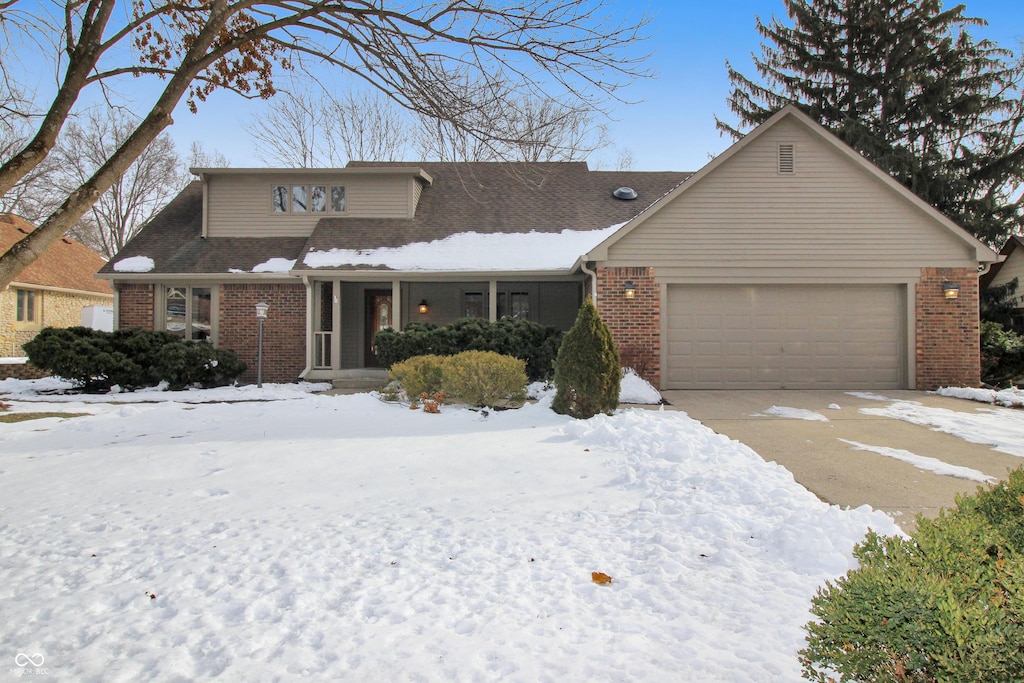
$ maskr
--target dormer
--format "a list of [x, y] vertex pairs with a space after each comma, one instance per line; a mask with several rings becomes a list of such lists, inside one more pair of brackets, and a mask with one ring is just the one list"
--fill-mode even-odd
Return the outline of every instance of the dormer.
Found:
[[321, 218], [369, 218], [410, 219], [414, 217], [422, 189], [432, 184], [432, 177], [420, 168], [412, 166], [315, 169], [226, 168], [194, 168], [190, 170], [203, 182], [203, 237], [260, 237], [309, 236]]

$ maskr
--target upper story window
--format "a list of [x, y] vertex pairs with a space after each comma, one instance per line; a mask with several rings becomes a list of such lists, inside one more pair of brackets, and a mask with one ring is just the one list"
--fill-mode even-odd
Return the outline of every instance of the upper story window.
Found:
[[16, 322], [23, 324], [30, 325], [39, 323], [39, 293], [33, 290], [15, 289], [16, 295]]
[[338, 185], [331, 186], [325, 185], [274, 185], [271, 190], [272, 208], [273, 213], [289, 213], [300, 214], [307, 213], [320, 214], [345, 212], [345, 187]]

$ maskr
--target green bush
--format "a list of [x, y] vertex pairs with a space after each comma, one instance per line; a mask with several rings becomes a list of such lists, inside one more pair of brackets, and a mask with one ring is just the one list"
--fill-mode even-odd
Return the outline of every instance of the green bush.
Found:
[[444, 357], [436, 355], [421, 355], [393, 364], [389, 372], [390, 377], [400, 383], [408, 398], [414, 401], [423, 393], [432, 394], [442, 390], [443, 368]]
[[442, 389], [446, 395], [472, 406], [521, 406], [525, 400], [527, 379], [524, 361], [490, 351], [466, 351], [444, 359]]
[[618, 407], [622, 373], [620, 361], [610, 330], [601, 319], [592, 301], [588, 299], [581, 308], [574, 326], [566, 333], [556, 358], [554, 382], [557, 391], [551, 407], [557, 412], [581, 419], [587, 419], [599, 413], [611, 413]]
[[106, 392], [116, 385], [127, 391], [167, 382], [170, 389], [180, 389], [195, 385], [207, 387], [232, 383], [246, 368], [233, 351], [213, 348], [208, 342], [190, 342], [167, 332], [136, 329], [120, 330], [110, 333], [81, 327], [63, 329], [47, 328], [23, 346], [31, 363], [90, 392]]
[[922, 681], [1024, 681], [1024, 471], [1011, 472], [1007, 481], [957, 499], [957, 508], [930, 520], [918, 517], [918, 527], [910, 539], [880, 537], [872, 532], [853, 551], [860, 566], [834, 584], [828, 583], [813, 600], [812, 614], [819, 620], [807, 624], [807, 647], [800, 653], [804, 678], [815, 681]]
[[553, 328], [528, 321], [506, 317], [493, 323], [479, 318], [464, 318], [442, 327], [427, 323], [411, 323], [401, 332], [389, 329], [378, 332], [374, 339], [377, 358], [381, 365], [388, 368], [399, 362], [421, 355], [436, 355], [447, 356], [470, 350], [492, 351], [524, 360], [530, 381], [548, 380], [553, 374], [553, 362], [561, 342], [562, 334]]
[[982, 380], [989, 385], [1002, 388], [1013, 385], [1017, 381], [1024, 378], [1024, 337], [1009, 329], [1005, 329], [1002, 324], [990, 321], [981, 321], [981, 372]]

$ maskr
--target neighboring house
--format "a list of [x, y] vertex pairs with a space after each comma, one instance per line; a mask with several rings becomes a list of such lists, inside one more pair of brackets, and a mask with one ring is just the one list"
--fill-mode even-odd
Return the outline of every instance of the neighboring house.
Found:
[[1015, 310], [1011, 322], [1014, 329], [1024, 329], [1024, 239], [1020, 236], [1011, 236], [1000, 251], [1000, 255], [1004, 260], [993, 265], [989, 271], [981, 276], [981, 289], [1006, 285], [1016, 279], [1017, 289], [1010, 302]]
[[[256, 302], [271, 305], [265, 328], [264, 377], [280, 381], [338, 378], [350, 370], [373, 366], [372, 336], [378, 329], [421, 321], [441, 324], [466, 315], [492, 319], [511, 314], [567, 330], [584, 296], [592, 296], [613, 333], [624, 362], [661, 388], [922, 388], [979, 384], [978, 272], [998, 255], [790, 106], [738, 142], [697, 173], [590, 171], [584, 163], [351, 163], [344, 169], [195, 169], [200, 179], [181, 193], [100, 272], [116, 286], [118, 326], [166, 329], [233, 349], [252, 366], [256, 357]], [[944, 297], [944, 286], [958, 286], [958, 299]]]
[[[69, 238], [62, 238], [49, 247], [46, 252], [19, 274], [0, 294], [0, 357], [19, 357], [24, 355], [22, 345], [33, 338], [43, 327], [70, 327], [83, 325], [83, 310], [92, 307], [111, 307], [115, 296], [109, 283], [96, 277], [96, 272], [105, 264], [105, 259], [97, 252]], [[0, 219], [0, 254], [34, 230], [34, 226], [22, 218], [12, 214], [1, 214]]]

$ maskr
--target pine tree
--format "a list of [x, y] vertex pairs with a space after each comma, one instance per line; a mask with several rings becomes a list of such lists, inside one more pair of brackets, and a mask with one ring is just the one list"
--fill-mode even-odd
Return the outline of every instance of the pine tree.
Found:
[[557, 393], [551, 406], [555, 412], [581, 419], [587, 419], [599, 413], [612, 413], [618, 406], [622, 372], [619, 356], [609, 329], [600, 316], [592, 301], [588, 298], [584, 303], [572, 328], [566, 334], [556, 357], [554, 381]]
[[[1024, 60], [988, 40], [974, 40], [968, 29], [986, 24], [982, 19], [966, 17], [964, 4], [944, 11], [940, 0], [783, 0], [792, 26], [774, 17], [766, 25], [757, 18], [757, 29], [764, 39], [760, 57], [753, 57], [760, 79], [748, 78], [727, 64], [732, 89], [727, 102], [742, 127], [758, 125], [788, 103], [793, 103], [930, 204], [992, 246], [999, 245], [1008, 235], [1024, 231], [1021, 188], [1024, 183], [1024, 108], [1021, 93]], [[739, 139], [740, 129], [716, 118], [718, 129]]]

